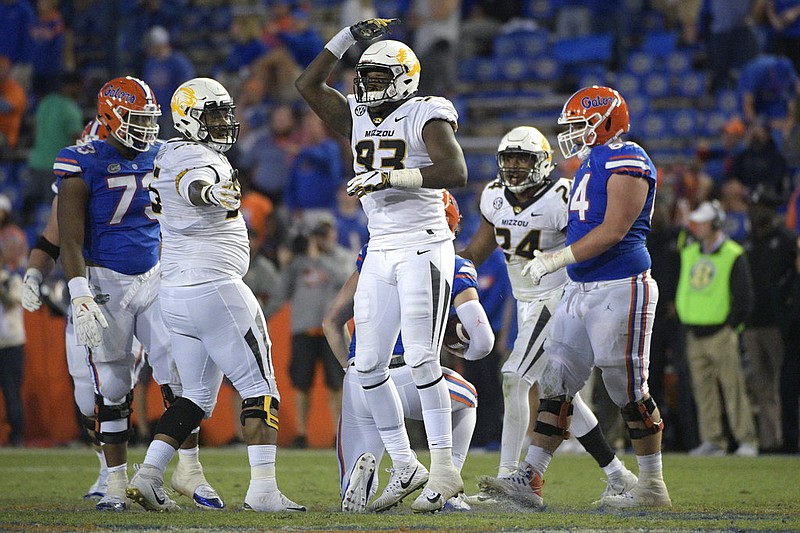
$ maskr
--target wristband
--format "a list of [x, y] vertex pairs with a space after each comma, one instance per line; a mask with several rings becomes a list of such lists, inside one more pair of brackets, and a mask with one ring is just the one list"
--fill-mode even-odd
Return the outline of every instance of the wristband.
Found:
[[340, 60], [343, 56], [352, 45], [356, 43], [356, 40], [348, 26], [339, 31], [324, 47]]
[[71, 300], [80, 297], [87, 297], [94, 298], [94, 296], [91, 292], [89, 287], [87, 278], [82, 276], [77, 276], [69, 280], [68, 285]]
[[568, 246], [552, 254], [551, 257], [555, 267], [554, 271], [566, 266], [577, 262], [571, 249], [571, 246]]
[[212, 185], [205, 185], [201, 190], [200, 195], [201, 199], [205, 204], [210, 205], [215, 205], [215, 203], [211, 201], [209, 195]]
[[35, 281], [39, 286], [43, 280], [43, 274], [38, 269], [31, 267], [26, 270], [24, 277], [25, 280], [31, 279]]
[[420, 170], [415, 168], [416, 169], [405, 169], [389, 171], [389, 180], [392, 186], [395, 187], [420, 188], [423, 184], [423, 178]]

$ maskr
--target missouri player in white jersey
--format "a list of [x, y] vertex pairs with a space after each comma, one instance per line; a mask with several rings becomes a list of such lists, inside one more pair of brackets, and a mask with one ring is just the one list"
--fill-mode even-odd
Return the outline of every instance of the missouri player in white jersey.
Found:
[[[657, 171], [647, 153], [636, 143], [619, 139], [631, 129], [628, 108], [622, 96], [613, 88], [593, 86], [580, 89], [566, 101], [558, 120], [570, 129], [558, 134], [559, 146], [565, 158], [576, 156], [581, 160], [570, 193], [566, 248], [549, 252], [538, 251], [522, 271], [537, 284], [565, 266], [570, 279], [565, 288], [565, 294], [554, 315], [545, 348], [549, 358], [542, 380], [541, 400], [547, 407], [539, 410], [531, 446], [513, 481], [519, 492], [531, 493], [536, 491], [555, 451], [568, 431], [572, 399], [589, 377], [594, 366], [600, 368], [609, 396], [620, 409], [630, 437], [639, 468], [638, 480], [632, 489], [621, 494], [604, 496], [600, 503], [614, 507], [671, 507], [671, 501], [662, 474], [661, 435], [663, 420], [647, 384], [651, 335], [659, 288], [650, 274], [651, 259], [646, 244], [656, 193]], [[530, 500], [535, 505], [543, 505], [539, 496]]]
[[[462, 187], [466, 182], [466, 163], [455, 137], [457, 114], [451, 103], [444, 98], [416, 96], [421, 66], [411, 48], [399, 41], [381, 40], [369, 46], [358, 61], [353, 94], [345, 96], [325, 83], [337, 62], [356, 41], [368, 41], [382, 36], [396, 20], [370, 19], [340, 30], [295, 82], [299, 92], [328, 126], [351, 140], [356, 175], [347, 185], [348, 194], [359, 196], [369, 220], [370, 252], [363, 265], [353, 305], [359, 336], [354, 366], [387, 450], [393, 461], [392, 487], [412, 486], [409, 481], [429, 474], [408, 449], [400, 399], [388, 372], [392, 348], [402, 326], [406, 360], [419, 392], [432, 463], [427, 485], [411, 507], [418, 512], [440, 510], [449, 498], [463, 491], [463, 482], [451, 458], [452, 438], [451, 405], [439, 358], [449, 305], [454, 264], [453, 236], [447, 227], [442, 200], [442, 188]], [[398, 501], [407, 494], [399, 493]]]
[[[554, 251], [564, 247], [568, 217], [567, 201], [571, 184], [567, 179], [550, 180], [549, 175], [554, 167], [550, 144], [537, 128], [522, 126], [510, 130], [501, 140], [497, 152], [498, 178], [486, 186], [480, 198], [481, 225], [461, 255], [482, 264], [498, 245], [504, 252], [513, 293], [517, 301], [518, 333], [512, 352], [503, 367], [504, 414], [500, 461], [497, 478], [482, 476], [480, 486], [487, 491], [503, 493], [513, 474], [517, 472], [521, 450], [530, 420], [529, 391], [533, 385], [537, 391], [547, 359], [542, 346], [548, 334], [550, 319], [560, 301], [567, 278], [566, 272], [555, 272], [537, 285], [521, 271], [537, 250]], [[609, 480], [605, 493], [618, 494], [633, 486], [636, 479], [615, 456], [605, 439], [594, 415], [580, 397], [576, 394], [573, 430], [577, 438], [605, 471]], [[542, 407], [536, 402], [534, 409]]]
[[226, 89], [212, 78], [195, 78], [179, 86], [171, 101], [173, 124], [185, 138], [169, 140], [157, 154], [155, 176], [150, 188], [153, 211], [159, 219], [162, 235], [162, 278], [161, 282], [162, 316], [170, 334], [175, 362], [183, 384], [183, 396], [170, 406], [158, 422], [155, 438], [149, 447], [143, 464], [128, 484], [127, 495], [148, 510], [162, 511], [176, 508], [162, 487], [165, 468], [187, 431], [212, 414], [224, 373], [243, 398], [241, 420], [251, 468], [251, 479], [244, 501], [244, 509], [265, 512], [306, 510], [290, 500], [278, 490], [275, 473], [279, 397], [271, 357], [271, 344], [257, 299], [242, 280], [249, 266], [249, 246], [245, 222], [239, 211], [240, 191], [236, 173], [224, 154], [238, 139], [239, 125], [235, 118], [233, 101]]

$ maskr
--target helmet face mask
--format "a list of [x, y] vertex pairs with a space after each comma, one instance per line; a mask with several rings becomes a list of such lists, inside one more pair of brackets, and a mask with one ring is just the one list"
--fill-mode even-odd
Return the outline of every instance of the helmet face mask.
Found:
[[608, 143], [630, 130], [630, 121], [628, 107], [623, 97], [615, 90], [608, 87], [593, 86], [578, 90], [566, 102], [557, 123], [570, 126], [567, 131], [558, 134], [558, 143], [563, 156], [567, 158], [577, 155], [581, 159], [585, 159], [593, 146]]
[[554, 168], [552, 161], [552, 151], [548, 141], [537, 129], [532, 127], [523, 126], [514, 129], [507, 133], [500, 142], [497, 155], [498, 177], [505, 187], [513, 193], [521, 193], [528, 189], [541, 186]]
[[157, 120], [161, 113], [160, 109], [150, 88], [143, 81], [130, 77], [112, 79], [102, 87], [98, 95], [98, 119], [108, 130], [109, 134], [124, 146], [142, 152], [147, 152], [157, 139], [159, 128]]
[[171, 111], [175, 129], [188, 139], [205, 144], [219, 152], [226, 152], [238, 139], [240, 125], [235, 116], [235, 106], [231, 97], [225, 88], [218, 81], [208, 78], [196, 78], [183, 83], [174, 93], [171, 102]]
[[420, 66], [419, 62], [411, 48], [399, 41], [383, 40], [370, 45], [364, 52], [355, 68], [356, 74], [354, 81], [354, 94], [357, 102], [371, 107], [375, 107], [387, 102], [400, 102], [416, 94], [419, 84]]

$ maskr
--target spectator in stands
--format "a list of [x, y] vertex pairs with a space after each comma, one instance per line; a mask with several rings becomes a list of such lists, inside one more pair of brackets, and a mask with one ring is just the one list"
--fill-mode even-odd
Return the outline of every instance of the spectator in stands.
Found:
[[783, 447], [781, 408], [780, 379], [784, 355], [784, 346], [781, 327], [790, 311], [787, 300], [794, 277], [797, 252], [795, 237], [778, 222], [775, 210], [780, 203], [766, 194], [754, 197], [750, 210], [752, 231], [746, 247], [751, 272], [758, 273], [753, 278], [755, 299], [753, 310], [746, 322], [743, 338], [748, 362], [745, 376], [753, 406], [757, 412], [759, 444], [761, 452], [776, 452]]
[[41, 202], [49, 202], [51, 197], [50, 189], [55, 179], [52, 169], [57, 154], [63, 148], [74, 144], [79, 137], [84, 126], [83, 115], [77, 102], [82, 92], [82, 77], [77, 73], [64, 73], [58, 77], [55, 88], [38, 103], [35, 116], [35, 134], [32, 148], [28, 155], [27, 166], [23, 174], [23, 212], [26, 217], [25, 224], [33, 224], [37, 205]]
[[730, 238], [740, 244], [745, 242], [749, 236], [751, 231], [751, 225], [748, 202], [750, 194], [747, 188], [738, 180], [733, 179], [724, 183], [721, 188], [721, 194], [720, 203], [725, 212], [725, 218], [723, 230]]
[[224, 63], [220, 68], [221, 72], [235, 74], [241, 79], [245, 79], [249, 75], [250, 65], [261, 56], [268, 52], [269, 48], [261, 38], [263, 30], [263, 22], [260, 17], [249, 14], [241, 14], [233, 17], [230, 28], [230, 35], [233, 41], [231, 49]]
[[252, 188], [269, 197], [275, 206], [281, 205], [283, 196], [289, 177], [289, 173], [294, 159], [301, 147], [301, 140], [294, 112], [290, 105], [282, 104], [273, 107], [268, 125], [249, 132], [238, 142], [241, 146], [238, 161], [240, 168], [246, 171]]
[[750, 61], [743, 67], [738, 83], [738, 90], [741, 96], [743, 116], [749, 127], [758, 122], [765, 124], [770, 130], [778, 148], [782, 149], [784, 143], [794, 128], [798, 94], [800, 90], [800, 81], [791, 60], [784, 56], [762, 55]]
[[461, 11], [461, 0], [413, 0], [409, 22], [409, 26], [413, 31], [413, 39], [410, 43], [420, 62], [428, 71], [436, 74], [432, 76], [424, 76], [420, 77], [419, 95], [452, 95], [457, 77], [457, 60]]
[[701, 445], [690, 451], [690, 455], [708, 456], [727, 454], [728, 443], [723, 424], [723, 408], [728, 420], [731, 433], [738, 444], [737, 455], [754, 456], [758, 455], [758, 441], [750, 403], [746, 390], [740, 360], [739, 331], [752, 310], [753, 292], [751, 274], [742, 248], [723, 233], [724, 212], [718, 202], [704, 202], [689, 216], [690, 228], [697, 240], [681, 249], [681, 267], [676, 296], [676, 308], [679, 318], [688, 329], [686, 350], [698, 412], [698, 421]]
[[721, 131], [721, 148], [714, 148], [708, 141], [701, 139], [697, 144], [697, 156], [702, 165], [702, 171], [711, 177], [716, 187], [720, 186], [726, 178], [730, 174], [735, 156], [744, 148], [744, 143], [746, 128], [743, 121], [737, 117], [733, 117], [726, 122]]
[[[31, 28], [32, 56], [32, 90], [36, 96], [41, 97], [51, 89], [52, 80], [58, 77], [65, 69], [65, 65], [67, 61], [66, 36], [65, 28], [61, 13], [58, 8], [60, 0], [36, 0], [38, 16]], [[70, 53], [70, 63], [75, 63]]]
[[770, 134], [767, 126], [760, 122], [756, 122], [750, 128], [747, 134], [746, 146], [734, 159], [728, 179], [735, 179], [740, 181], [747, 189], [749, 193], [767, 194], [785, 199], [789, 193], [786, 158], [778, 147]]
[[[285, 192], [284, 200], [296, 222], [305, 222], [307, 227], [313, 227], [320, 217], [332, 217], [336, 206], [336, 192], [345, 181], [340, 145], [331, 138], [324, 123], [313, 111], [307, 110], [302, 117], [302, 127], [303, 147], [296, 156], [289, 173], [289, 179]], [[349, 266], [347, 270], [348, 276], [350, 272]]]
[[286, 31], [281, 31], [278, 35], [281, 41], [286, 47], [297, 64], [302, 68], [307, 67], [310, 63], [322, 49], [325, 44], [318, 32], [310, 23], [307, 12], [296, 8], [291, 14], [291, 27]]
[[350, 250], [357, 256], [362, 246], [368, 242], [369, 238], [369, 233], [367, 227], [368, 220], [359, 200], [357, 196], [349, 196], [346, 191], [346, 187], [343, 183], [336, 192], [336, 207], [335, 211], [336, 223], [338, 230], [338, 243], [345, 248]]
[[6, 417], [10, 426], [9, 443], [13, 446], [22, 446], [24, 423], [21, 390], [23, 378], [25, 334], [21, 304], [22, 280], [19, 271], [24, 269], [28, 254], [28, 248], [25, 235], [19, 227], [11, 221], [11, 202], [7, 196], [0, 195], [0, 382], [6, 406]]
[[697, 43], [699, 31], [699, 23], [700, 13], [703, 1], [701, 0], [653, 0], [653, 6], [665, 17], [667, 28], [670, 29], [677, 27], [680, 33], [680, 42], [684, 45], [691, 47]]
[[0, 31], [0, 56], [6, 57], [16, 69], [15, 76], [20, 82], [23, 87], [29, 86], [31, 71], [31, 56], [32, 52], [31, 29], [36, 19], [36, 14], [29, 0], [0, 0], [0, 21], [2, 21], [2, 31]]
[[758, 54], [759, 50], [754, 21], [761, 4], [760, 0], [706, 0], [706, 4], [710, 18], [710, 34], [708, 38], [708, 45], [707, 54], [712, 73], [711, 86], [712, 93], [724, 88], [731, 88], [735, 87], [734, 69], [739, 69]]
[[[27, 98], [23, 88], [11, 75], [12, 64], [8, 57], [0, 55], [0, 160], [4, 159], [7, 154], [16, 147], [24, 114], [27, 107]], [[0, 36], [4, 32], [0, 31]]]
[[766, 0], [766, 12], [768, 20], [774, 32], [772, 39], [772, 50], [776, 53], [790, 58], [796, 71], [800, 73], [800, 2], [796, 0]]
[[171, 115], [168, 111], [172, 95], [181, 84], [195, 76], [195, 69], [190, 60], [182, 53], [171, 48], [169, 32], [163, 26], [154, 26], [148, 31], [145, 41], [147, 57], [143, 66], [142, 77], [150, 87], [156, 98], [156, 102], [162, 107], [162, 113], [159, 119], [159, 137], [163, 139], [182, 136], [174, 129]]
[[295, 390], [298, 427], [294, 447], [305, 448], [307, 444], [309, 394], [318, 361], [322, 364], [329, 393], [329, 404], [333, 420], [337, 420], [341, 404], [341, 387], [344, 374], [329, 346], [322, 330], [322, 321], [330, 303], [349, 276], [352, 257], [348, 255], [345, 269], [340, 253], [336, 252], [336, 238], [335, 229], [330, 221], [323, 220], [313, 228], [309, 236], [298, 235], [293, 244], [294, 255], [290, 262], [282, 268], [282, 298], [291, 302], [292, 355], [289, 372]]

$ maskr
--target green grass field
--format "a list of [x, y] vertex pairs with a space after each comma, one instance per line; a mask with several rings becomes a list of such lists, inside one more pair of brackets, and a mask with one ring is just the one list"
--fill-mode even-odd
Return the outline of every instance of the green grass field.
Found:
[[[204, 449], [200, 453], [208, 478], [225, 500], [228, 509], [216, 512], [196, 510], [185, 497], [175, 496], [184, 512], [167, 514], [148, 513], [138, 508], [126, 513], [102, 513], [94, 511], [93, 504], [80, 498], [96, 476], [97, 461], [90, 449], [0, 449], [0, 530], [70, 531], [107, 529], [140, 531], [149, 529], [239, 531], [246, 529], [294, 531], [367, 530], [440, 530], [444, 531], [565, 530], [617, 531], [626, 530], [697, 531], [800, 531], [800, 457], [768, 456], [752, 459], [734, 457], [712, 458], [692, 458], [679, 454], [665, 455], [665, 477], [674, 505], [670, 511], [617, 511], [598, 509], [592, 505], [604, 489], [602, 472], [587, 455], [556, 455], [545, 478], [544, 495], [547, 507], [537, 512], [509, 505], [475, 506], [471, 512], [420, 515], [410, 512], [411, 497], [400, 507], [379, 515], [356, 515], [339, 513], [337, 465], [333, 450], [279, 450], [277, 470], [279, 486], [290, 498], [309, 507], [308, 513], [270, 515], [240, 511], [249, 478], [246, 450], [242, 448]], [[463, 472], [467, 493], [476, 493], [476, 476], [496, 473], [497, 453], [469, 455]], [[144, 448], [131, 449], [129, 464], [143, 460]], [[636, 472], [635, 458], [627, 455], [623, 461]], [[381, 480], [384, 484], [389, 476], [381, 470]], [[419, 455], [427, 463], [427, 456]]]

